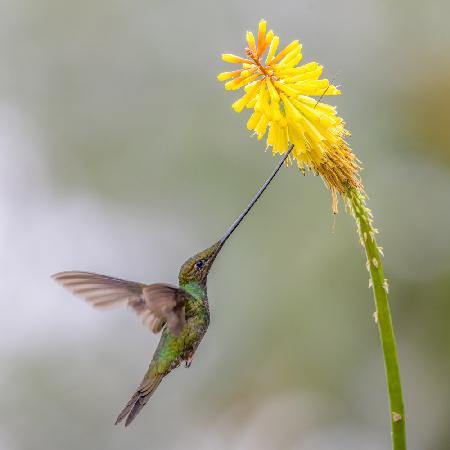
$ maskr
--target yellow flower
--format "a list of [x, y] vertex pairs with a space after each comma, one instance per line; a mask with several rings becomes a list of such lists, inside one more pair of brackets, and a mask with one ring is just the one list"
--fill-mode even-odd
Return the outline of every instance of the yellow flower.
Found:
[[359, 174], [358, 161], [343, 138], [350, 134], [345, 128], [345, 123], [336, 113], [336, 107], [320, 102], [324, 96], [339, 95], [340, 91], [326, 79], [320, 79], [323, 67], [316, 62], [312, 62], [298, 66], [302, 58], [302, 46], [296, 39], [278, 53], [279, 39], [272, 30], [266, 31], [266, 20], [260, 20], [257, 38], [249, 30], [246, 35], [248, 46], [245, 50], [246, 58], [228, 54], [222, 54], [223, 61], [242, 65], [240, 69], [219, 74], [218, 79], [225, 82], [225, 89], [230, 90], [244, 89], [245, 94], [231, 105], [236, 112], [241, 112], [245, 107], [254, 110], [247, 123], [247, 128], [254, 131], [259, 140], [267, 134], [267, 146], [271, 146], [273, 153], [285, 153], [290, 144], [294, 146], [292, 154], [300, 169], [308, 168], [321, 175], [331, 190], [333, 199], [333, 211], [337, 212], [337, 192], [344, 194], [352, 187], [362, 190]]

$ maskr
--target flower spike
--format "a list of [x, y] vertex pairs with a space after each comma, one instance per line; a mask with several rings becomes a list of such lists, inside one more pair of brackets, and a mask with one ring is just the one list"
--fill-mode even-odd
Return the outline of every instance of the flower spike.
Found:
[[274, 154], [286, 152], [290, 144], [294, 144], [293, 157], [301, 170], [308, 168], [320, 175], [332, 192], [333, 202], [333, 212], [337, 212], [337, 193], [344, 194], [351, 188], [364, 191], [360, 180], [358, 162], [344, 138], [350, 134], [345, 128], [345, 122], [337, 115], [335, 107], [321, 102], [325, 96], [340, 95], [340, 90], [326, 79], [320, 79], [323, 67], [316, 62], [311, 62], [298, 66], [302, 58], [302, 46], [298, 40], [293, 41], [277, 53], [280, 40], [270, 29], [267, 33], [267, 25], [265, 20], [260, 20], [257, 37], [249, 31], [245, 34], [248, 46], [245, 50], [246, 58], [228, 54], [221, 55], [224, 61], [235, 64], [241, 64], [243, 68], [229, 72], [224, 72], [218, 75], [219, 81], [226, 81], [225, 86], [227, 90], [245, 89], [245, 94], [231, 105], [236, 112], [240, 112], [245, 108], [253, 109], [253, 113], [247, 123], [247, 128], [255, 133], [259, 140], [267, 134], [266, 142]]

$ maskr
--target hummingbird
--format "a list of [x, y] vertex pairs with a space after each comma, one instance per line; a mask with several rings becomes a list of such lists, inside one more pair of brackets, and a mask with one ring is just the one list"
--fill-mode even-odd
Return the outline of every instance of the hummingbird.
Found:
[[105, 309], [121, 305], [129, 306], [140, 318], [144, 326], [154, 333], [162, 332], [160, 340], [141, 384], [116, 419], [116, 425], [125, 420], [125, 426], [129, 425], [146, 404], [164, 377], [183, 362], [190, 368], [193, 356], [204, 336], [210, 323], [210, 315], [207, 291], [207, 277], [216, 258], [226, 242], [248, 213], [268, 186], [290, 154], [293, 148], [292, 144], [272, 173], [249, 204], [220, 239], [211, 246], [189, 258], [181, 267], [179, 274], [179, 287], [164, 283], [145, 284], [84, 271], [66, 271], [54, 274], [52, 278], [74, 294], [83, 298], [96, 309]]

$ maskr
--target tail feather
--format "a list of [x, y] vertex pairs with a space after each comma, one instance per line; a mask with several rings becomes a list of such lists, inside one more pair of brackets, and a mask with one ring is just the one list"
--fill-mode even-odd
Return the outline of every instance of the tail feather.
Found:
[[144, 378], [139, 388], [135, 393], [127, 404], [117, 417], [115, 424], [121, 423], [126, 416], [125, 426], [128, 426], [145, 405], [162, 380], [163, 374], [153, 373], [149, 371]]

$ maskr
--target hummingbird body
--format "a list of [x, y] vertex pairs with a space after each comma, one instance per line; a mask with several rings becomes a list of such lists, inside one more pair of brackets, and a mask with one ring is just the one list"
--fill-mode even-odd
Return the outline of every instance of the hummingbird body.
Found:
[[179, 273], [179, 287], [163, 283], [147, 284], [120, 279], [89, 272], [73, 271], [56, 273], [53, 278], [73, 293], [82, 297], [95, 308], [104, 309], [119, 305], [128, 305], [140, 317], [144, 325], [156, 334], [162, 331], [160, 340], [144, 377], [139, 387], [117, 418], [116, 424], [125, 419], [125, 426], [129, 425], [147, 402], [164, 377], [183, 362], [189, 367], [193, 356], [209, 326], [210, 316], [207, 292], [207, 277], [213, 263], [224, 244], [265, 190], [293, 149], [292, 145], [253, 199], [220, 240], [208, 248], [188, 259], [182, 266]]
[[139, 388], [117, 418], [116, 424], [120, 422], [126, 417], [125, 426], [129, 424], [144, 406], [159, 384], [162, 378], [185, 361], [186, 367], [190, 367], [193, 355], [205, 334], [210, 323], [210, 315], [207, 294], [207, 277], [210, 269], [218, 253], [223, 246], [223, 242], [219, 241], [214, 245], [190, 258], [182, 265], [179, 275], [179, 290], [184, 299], [184, 325], [179, 333], [169, 326], [163, 329], [162, 335], [147, 372]]
[[179, 270], [179, 287], [159, 283], [148, 285], [87, 272], [62, 272], [54, 275], [53, 278], [75, 294], [82, 296], [95, 307], [102, 309], [124, 303], [131, 307], [142, 319], [143, 323], [156, 333], [162, 330], [161, 338], [152, 358], [148, 369], [139, 387], [117, 418], [116, 424], [126, 418], [125, 425], [129, 425], [147, 402], [164, 377], [183, 362], [189, 367], [196, 350], [207, 330], [210, 320], [209, 306], [207, 296], [207, 277], [214, 260], [225, 242], [221, 240], [212, 246], [188, 259]]
[[[117, 418], [116, 424], [120, 422], [127, 416], [125, 424], [127, 426], [139, 412], [147, 402], [163, 378], [184, 361], [186, 364], [186, 368], [190, 366], [192, 358], [196, 350], [207, 330], [210, 320], [210, 315], [207, 301], [206, 290], [197, 285], [195, 286], [188, 284], [180, 288], [186, 291], [187, 295], [185, 306], [185, 325], [178, 336], [167, 327], [163, 329], [160, 341], [155, 351], [146, 374], [139, 388]], [[188, 291], [196, 291], [196, 295], [189, 294]]]

